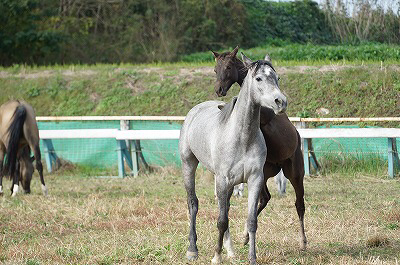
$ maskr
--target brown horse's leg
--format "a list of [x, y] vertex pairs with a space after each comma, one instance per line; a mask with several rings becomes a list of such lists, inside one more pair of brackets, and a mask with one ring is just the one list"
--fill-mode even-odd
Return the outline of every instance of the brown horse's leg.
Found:
[[3, 167], [4, 157], [5, 155], [2, 149], [0, 149], [0, 196], [4, 195], [3, 194], [3, 188], [2, 184], [3, 174]]
[[48, 192], [48, 190], [46, 186], [44, 181], [43, 170], [43, 166], [41, 160], [41, 154], [39, 146], [39, 144], [37, 144], [34, 146], [30, 148], [34, 151], [34, 155], [36, 162], [36, 168], [38, 171], [40, 178], [40, 179], [42, 186], [42, 191], [45, 196], [47, 196]]
[[304, 167], [302, 154], [300, 149], [300, 145], [299, 145], [293, 157], [284, 162], [283, 171], [285, 175], [290, 181], [295, 190], [296, 196], [296, 200], [295, 204], [299, 219], [300, 225], [300, 248], [305, 251], [307, 242], [305, 234], [304, 225], [304, 215], [305, 211], [304, 196], [304, 186], [303, 182], [304, 176]]
[[19, 187], [19, 183], [20, 167], [20, 162], [18, 158], [16, 161], [15, 171], [10, 173], [12, 175], [13, 179], [11, 189], [10, 187], [11, 192], [11, 196], [14, 197], [17, 195]]

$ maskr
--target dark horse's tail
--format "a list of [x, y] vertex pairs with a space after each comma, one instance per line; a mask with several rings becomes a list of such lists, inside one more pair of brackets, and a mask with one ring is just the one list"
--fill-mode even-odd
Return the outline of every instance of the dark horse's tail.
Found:
[[16, 109], [13, 115], [13, 119], [9, 128], [8, 127], [9, 137], [9, 141], [6, 154], [6, 158], [4, 167], [5, 171], [9, 173], [9, 177], [13, 179], [13, 175], [16, 169], [16, 165], [19, 142], [23, 134], [23, 127], [26, 117], [26, 109], [23, 105], [19, 105]]

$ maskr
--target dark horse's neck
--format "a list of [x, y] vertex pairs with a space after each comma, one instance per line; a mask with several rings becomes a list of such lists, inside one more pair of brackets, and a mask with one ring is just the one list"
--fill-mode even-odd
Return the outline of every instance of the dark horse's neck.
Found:
[[244, 80], [247, 74], [248, 70], [246, 66], [245, 66], [243, 62], [236, 57], [235, 56], [234, 61], [235, 65], [238, 72], [238, 78], [237, 82], [241, 87], [242, 85]]
[[[247, 68], [242, 61], [235, 57], [235, 65], [237, 69], [238, 73], [238, 79], [237, 83], [241, 86], [242, 86], [244, 80], [247, 74], [248, 70]], [[271, 121], [275, 116], [275, 114], [273, 110], [269, 108], [261, 107], [261, 115], [260, 120], [262, 125], [267, 123]]]

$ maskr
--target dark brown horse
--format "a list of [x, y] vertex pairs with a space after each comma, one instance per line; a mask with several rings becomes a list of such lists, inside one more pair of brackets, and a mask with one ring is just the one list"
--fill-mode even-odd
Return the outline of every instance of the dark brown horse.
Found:
[[[296, 193], [296, 200], [295, 204], [300, 222], [300, 243], [301, 249], [306, 249], [306, 238], [304, 230], [304, 214], [305, 210], [304, 201], [304, 184], [303, 186], [304, 171], [303, 156], [301, 150], [301, 141], [300, 136], [293, 124], [290, 121], [285, 113], [280, 115], [275, 115], [271, 109], [265, 108], [261, 108], [260, 123], [260, 128], [264, 137], [267, 148], [267, 155], [264, 167], [264, 173], [265, 183], [268, 178], [275, 176], [282, 168], [284, 174], [290, 181]], [[242, 61], [237, 58], [238, 46], [231, 52], [227, 52], [221, 53], [213, 52], [216, 62], [215, 71], [217, 76], [217, 80], [215, 86], [215, 91], [218, 96], [225, 96], [227, 92], [234, 83], [238, 83], [241, 86], [247, 74], [247, 69]], [[260, 194], [258, 214], [265, 208], [271, 197], [266, 184], [264, 188]], [[248, 241], [248, 234], [245, 230], [245, 245]], [[271, 62], [268, 54], [264, 60]]]
[[[19, 183], [21, 183], [25, 193], [30, 193], [30, 183], [34, 169], [32, 163], [36, 158], [36, 168], [39, 173], [43, 193], [47, 196], [47, 188], [44, 181], [43, 174], [43, 167], [41, 161], [41, 155], [39, 147], [39, 133], [36, 121], [35, 113], [31, 105], [24, 101], [12, 100], [4, 104], [0, 108], [0, 196], [3, 193], [2, 180], [4, 172], [7, 172], [12, 180], [11, 192], [12, 196], [16, 195], [18, 191]], [[5, 163], [3, 168], [4, 156], [7, 155]], [[34, 157], [29, 157], [32, 149]]]

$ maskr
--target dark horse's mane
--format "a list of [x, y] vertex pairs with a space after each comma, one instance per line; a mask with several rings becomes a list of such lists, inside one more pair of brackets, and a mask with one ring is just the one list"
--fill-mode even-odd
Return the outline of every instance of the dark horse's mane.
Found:
[[229, 118], [230, 117], [235, 105], [237, 101], [237, 96], [234, 96], [230, 102], [223, 105], [221, 105], [217, 106], [221, 109], [220, 115], [220, 119], [221, 123], [225, 123]]

